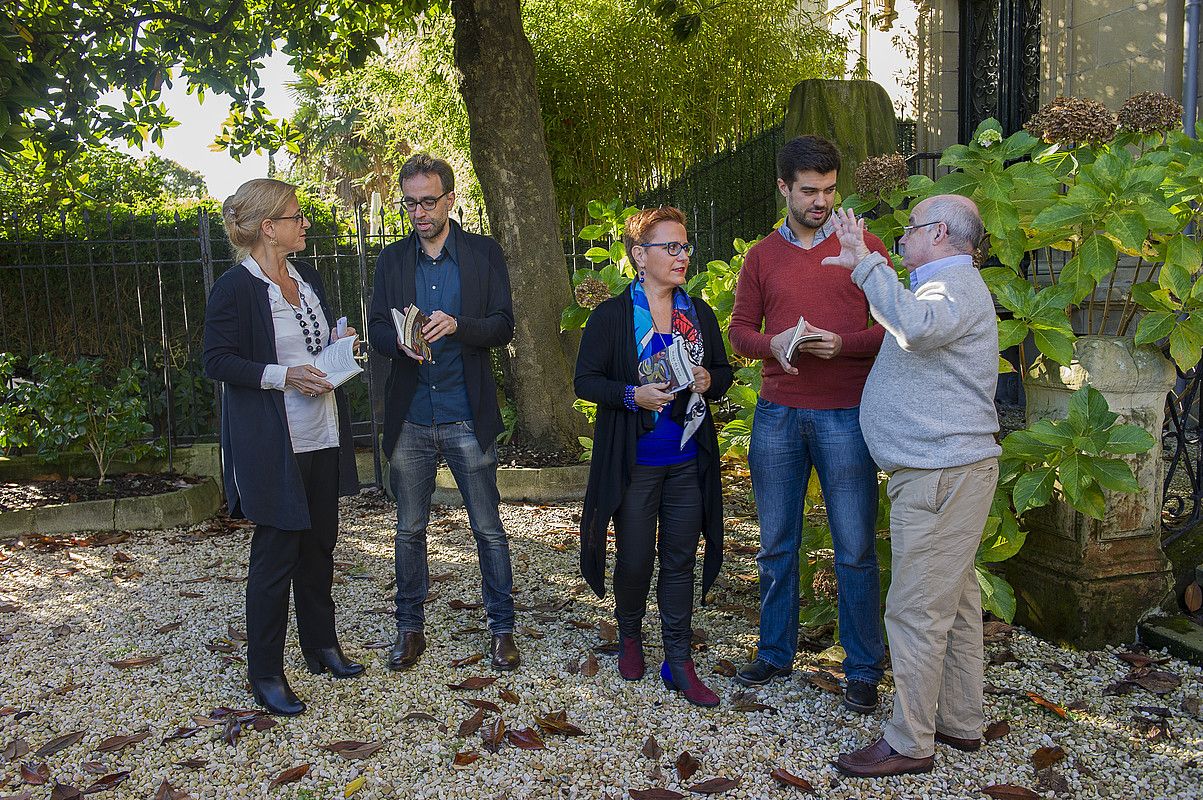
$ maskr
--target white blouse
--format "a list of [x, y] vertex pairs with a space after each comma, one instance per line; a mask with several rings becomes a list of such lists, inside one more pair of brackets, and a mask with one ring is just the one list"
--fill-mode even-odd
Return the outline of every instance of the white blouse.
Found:
[[[338, 416], [334, 391], [310, 397], [285, 384], [288, 367], [315, 363], [315, 355], [308, 351], [303, 332], [295, 315], [297, 309], [286, 301], [279, 287], [269, 279], [254, 259], [249, 256], [241, 263], [251, 274], [268, 285], [268, 296], [274, 327], [277, 358], [280, 363], [267, 365], [261, 379], [261, 389], [283, 391], [287, 422], [294, 454], [339, 446]], [[289, 261], [286, 268], [322, 327], [322, 345], [330, 341], [327, 319], [316, 292], [301, 277]], [[301, 309], [311, 330], [313, 326], [303, 301]]]

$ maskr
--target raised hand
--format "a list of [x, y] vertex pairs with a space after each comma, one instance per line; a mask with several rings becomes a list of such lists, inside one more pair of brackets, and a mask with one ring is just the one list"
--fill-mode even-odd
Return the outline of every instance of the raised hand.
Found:
[[863, 219], [859, 219], [848, 209], [839, 208], [832, 212], [835, 233], [841, 245], [841, 250], [838, 256], [824, 258], [822, 264], [826, 266], [835, 266], [853, 270], [861, 260], [870, 254], [870, 250], [865, 242], [865, 223]]

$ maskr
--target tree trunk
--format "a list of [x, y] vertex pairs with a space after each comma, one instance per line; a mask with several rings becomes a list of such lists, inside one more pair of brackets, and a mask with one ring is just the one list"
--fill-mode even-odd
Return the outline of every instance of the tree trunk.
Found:
[[516, 331], [510, 351], [514, 381], [508, 392], [516, 406], [518, 433], [525, 438], [571, 450], [577, 449], [577, 436], [588, 433], [583, 416], [573, 409], [572, 379], [579, 336], [560, 333], [561, 311], [572, 303], [572, 287], [563, 252], [556, 203], [537, 90], [533, 51], [522, 27], [519, 0], [453, 0], [455, 63], [462, 74], [461, 90], [469, 119], [471, 159], [482, 190], [492, 233], [505, 252], [511, 276]]

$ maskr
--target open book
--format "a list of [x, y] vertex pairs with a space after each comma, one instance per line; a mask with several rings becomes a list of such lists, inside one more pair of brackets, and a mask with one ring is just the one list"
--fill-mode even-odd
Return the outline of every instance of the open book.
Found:
[[786, 351], [791, 359], [796, 355], [796, 351], [799, 345], [806, 342], [822, 340], [822, 335], [817, 333], [805, 334], [806, 323], [804, 319], [800, 317], [793, 336]]
[[418, 309], [416, 305], [410, 304], [403, 313], [393, 308], [391, 312], [398, 338], [402, 345], [421, 356], [424, 360], [433, 362], [431, 347], [421, 333], [423, 327], [430, 321], [429, 317]]
[[669, 383], [668, 387], [663, 390], [667, 393], [675, 393], [690, 387], [694, 381], [691, 364], [680, 339], [674, 338], [672, 344], [640, 362], [638, 366], [640, 384], [659, 383]]
[[326, 373], [326, 380], [336, 388], [364, 371], [355, 358], [355, 344], [358, 339], [357, 334], [338, 339], [326, 347], [316, 356], [314, 364], [318, 369]]

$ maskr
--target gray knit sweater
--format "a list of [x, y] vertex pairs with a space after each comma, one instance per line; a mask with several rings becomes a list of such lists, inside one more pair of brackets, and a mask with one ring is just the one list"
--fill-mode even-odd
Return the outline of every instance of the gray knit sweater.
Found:
[[865, 441], [878, 466], [889, 473], [900, 468], [934, 469], [969, 464], [1002, 453], [994, 435], [1000, 430], [994, 402], [998, 371], [998, 338], [993, 298], [977, 270], [970, 263], [945, 266], [912, 292], [900, 283], [893, 268], [875, 252], [860, 261], [851, 278], [864, 291], [870, 303], [872, 315], [888, 332], [867, 381], [860, 406], [860, 422]]

